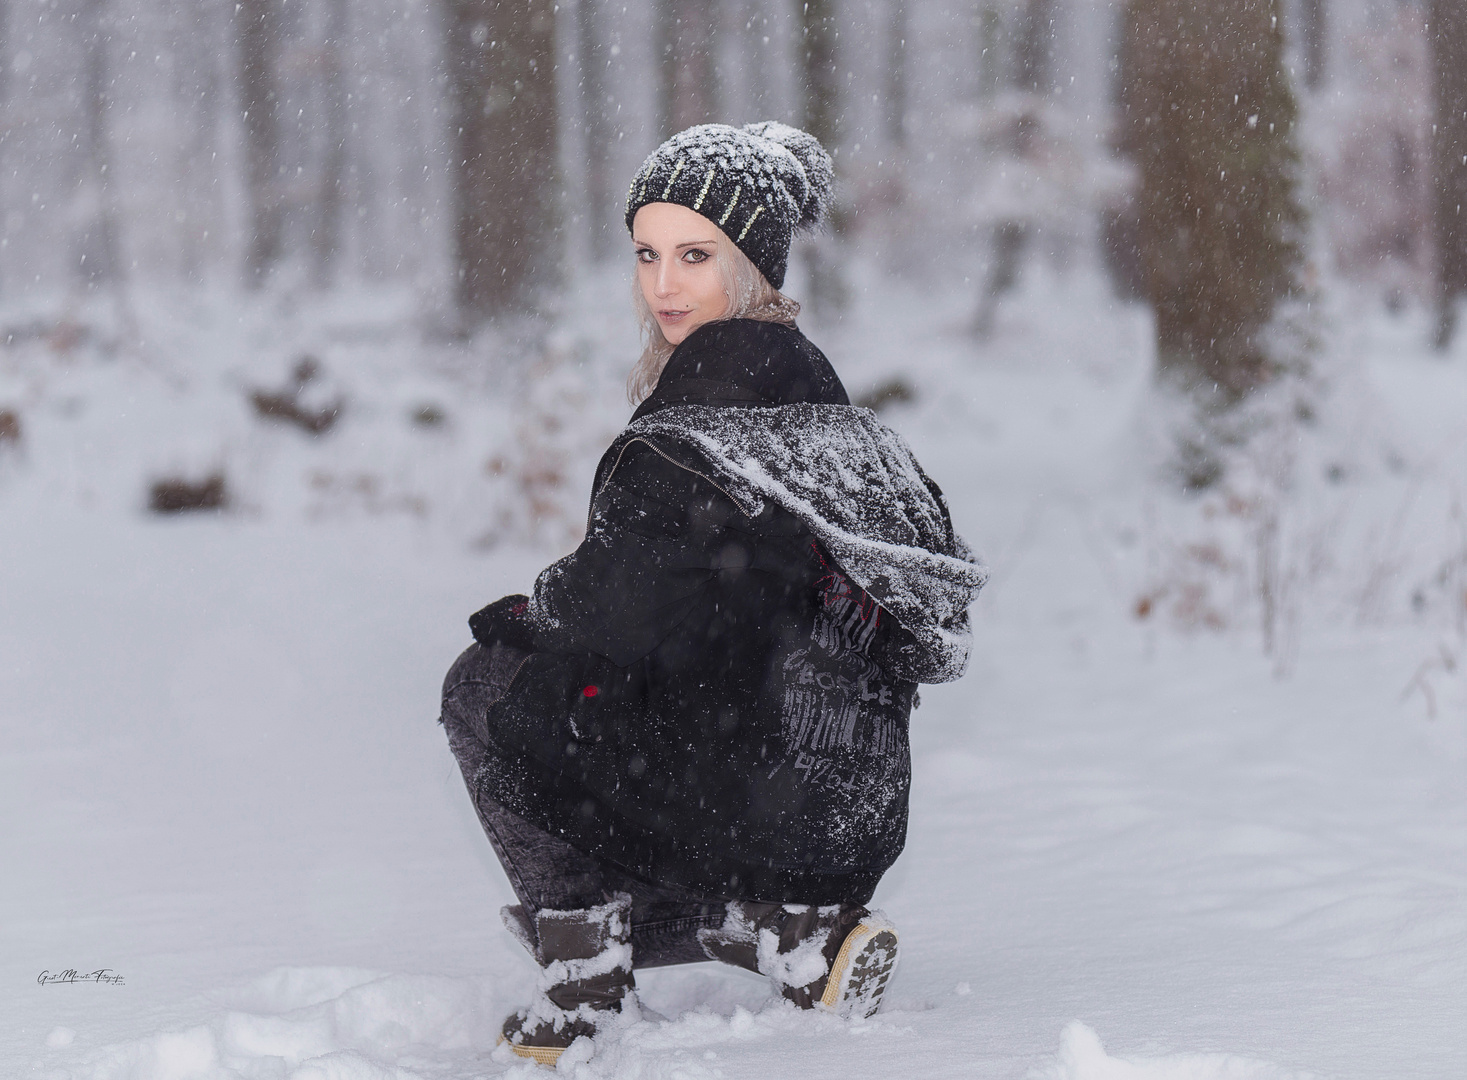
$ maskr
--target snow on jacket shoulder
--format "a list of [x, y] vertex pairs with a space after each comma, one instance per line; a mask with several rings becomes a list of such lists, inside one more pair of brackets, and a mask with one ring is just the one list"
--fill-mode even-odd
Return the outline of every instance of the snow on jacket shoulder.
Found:
[[938, 683], [958, 679], [966, 668], [971, 640], [968, 609], [988, 574], [954, 530], [940, 490], [925, 474], [900, 435], [881, 424], [871, 410], [852, 406], [800, 403], [770, 408], [738, 409], [686, 406], [667, 408], [633, 423], [612, 447], [613, 455], [642, 440], [674, 460], [691, 449], [711, 469], [724, 492], [751, 517], [772, 502], [807, 526], [838, 566], [916, 638], [890, 659], [890, 674], [917, 682]]

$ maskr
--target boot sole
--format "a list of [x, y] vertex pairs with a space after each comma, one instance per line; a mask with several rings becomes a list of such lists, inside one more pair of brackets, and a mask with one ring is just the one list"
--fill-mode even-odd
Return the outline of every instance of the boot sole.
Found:
[[[552, 1068], [556, 1066], [560, 1057], [566, 1048], [556, 1047], [542, 1047], [508, 1043], [510, 1050], [518, 1056]], [[497, 1041], [502, 1044], [508, 1042], [501, 1035]]]
[[894, 928], [880, 920], [863, 920], [847, 936], [832, 965], [821, 1004], [845, 1017], [864, 1019], [876, 1013], [898, 959], [898, 939]]

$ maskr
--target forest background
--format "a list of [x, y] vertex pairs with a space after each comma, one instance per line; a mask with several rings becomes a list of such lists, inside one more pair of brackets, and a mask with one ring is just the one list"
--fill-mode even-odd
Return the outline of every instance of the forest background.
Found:
[[[663, 0], [655, 3], [347, 3], [343, 0], [252, 0], [178, 8], [132, 0], [5, 4], [0, 10], [0, 194], [5, 210], [0, 269], [7, 349], [44, 339], [56, 352], [91, 345], [148, 360], [142, 296], [273, 295], [309, 305], [351, 289], [389, 291], [426, 340], [467, 340], [484, 329], [534, 338], [579, 301], [575, 283], [618, 258], [622, 185], [659, 138], [692, 123], [776, 116], [811, 129], [838, 157], [841, 192], [830, 234], [803, 245], [797, 282], [811, 316], [837, 315], [848, 303], [848, 264], [869, 257], [888, 278], [970, 291], [972, 337], [981, 344], [1026, 265], [1103, 270], [1118, 302], [1146, 301], [1154, 313], [1158, 381], [1192, 401], [1171, 461], [1184, 488], [1201, 489], [1222, 475], [1224, 448], [1242, 439], [1233, 406], [1283, 375], [1306, 376], [1316, 341], [1297, 309], [1337, 278], [1396, 311], [1431, 309], [1435, 348], [1449, 347], [1467, 277], [1467, 232], [1458, 209], [1467, 192], [1467, 15], [1441, 0], [1129, 0], [976, 0], [972, 3]], [[4, 439], [21, 442], [22, 403], [5, 404]], [[291, 420], [285, 399], [255, 402], [262, 415]], [[227, 477], [196, 498], [227, 502]]]

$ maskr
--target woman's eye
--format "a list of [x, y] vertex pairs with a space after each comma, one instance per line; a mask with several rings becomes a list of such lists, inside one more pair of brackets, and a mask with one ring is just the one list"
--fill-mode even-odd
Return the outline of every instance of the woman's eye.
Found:
[[648, 263], [655, 261], [656, 257], [656, 253], [650, 249], [644, 248], [636, 250], [636, 257], [639, 262]]
[[684, 256], [685, 260], [694, 264], [701, 263], [711, 257], [710, 253], [699, 249], [691, 249]]

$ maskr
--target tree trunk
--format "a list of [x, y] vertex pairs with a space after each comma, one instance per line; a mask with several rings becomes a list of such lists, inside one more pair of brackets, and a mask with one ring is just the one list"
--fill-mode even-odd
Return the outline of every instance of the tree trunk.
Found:
[[978, 307], [973, 324], [973, 334], [982, 341], [992, 336], [1001, 299], [1017, 285], [1022, 265], [1022, 257], [1030, 233], [1022, 221], [1004, 220], [992, 226], [990, 241], [991, 261], [982, 285]]
[[126, 272], [120, 257], [117, 223], [113, 199], [112, 155], [107, 122], [109, 75], [105, 0], [82, 0], [78, 13], [78, 25], [83, 38], [84, 65], [83, 120], [89, 178], [83, 186], [88, 203], [82, 234], [79, 238], [78, 269], [84, 281], [94, 285], [112, 285], [121, 290]]
[[1014, 54], [1013, 83], [1016, 88], [1035, 93], [1045, 93], [1050, 90], [1051, 74], [1052, 41], [1055, 24], [1055, 0], [1026, 0], [1021, 17]]
[[238, 57], [239, 96], [244, 126], [246, 189], [249, 222], [246, 249], [246, 284], [258, 288], [281, 256], [283, 239], [283, 209], [280, 190], [280, 137], [277, 63], [280, 45], [279, 0], [237, 0], [235, 7], [235, 29]]
[[906, 143], [907, 83], [907, 18], [906, 0], [890, 0], [890, 19], [888, 30], [886, 57], [884, 119], [888, 139], [894, 147], [904, 148]]
[[1232, 405], [1280, 372], [1281, 358], [1270, 354], [1265, 335], [1279, 300], [1296, 290], [1305, 217], [1296, 197], [1295, 103], [1283, 60], [1278, 0], [1239, 0], [1202, 4], [1194, 0], [1130, 0], [1125, 49], [1124, 142], [1139, 166], [1138, 238], [1146, 295], [1155, 309], [1159, 376], [1180, 386], [1214, 411]]
[[170, 26], [167, 42], [170, 55], [172, 105], [178, 118], [179, 136], [173, 148], [173, 183], [177, 192], [174, 214], [179, 273], [187, 280], [202, 281], [208, 267], [210, 249], [219, 246], [219, 223], [225, 216], [224, 192], [218, 169], [218, 126], [221, 114], [221, 50], [228, 51], [232, 36], [226, 29], [231, 14], [212, 6], [201, 8], [190, 22]]
[[[834, 0], [796, 0], [801, 30], [801, 90], [804, 128], [834, 156], [837, 148], [840, 101], [836, 49], [837, 25]], [[845, 304], [845, 289], [836, 244], [816, 239], [806, 245], [805, 259], [809, 281], [809, 303], [816, 312], [839, 310]], [[832, 206], [832, 229], [838, 234], [843, 228], [841, 209]]]
[[1002, 18], [993, 0], [979, 0], [974, 16], [977, 55], [975, 68], [978, 74], [977, 85], [977, 96], [981, 101], [992, 100], [1004, 84], [1003, 43], [1004, 36]]
[[772, 88], [776, 61], [770, 55], [777, 51], [770, 34], [768, 14], [763, 0], [744, 0], [740, 12], [745, 43], [745, 60], [744, 75], [749, 84], [749, 100], [753, 118], [761, 121], [772, 115]]
[[1305, 71], [1304, 83], [1310, 89], [1317, 89], [1324, 81], [1327, 57], [1326, 42], [1327, 25], [1324, 0], [1299, 0], [1300, 35]]
[[580, 98], [583, 116], [584, 150], [589, 228], [593, 255], [599, 260], [605, 259], [612, 251], [611, 237], [613, 190], [610, 172], [611, 130], [608, 122], [607, 77], [607, 51], [598, 27], [597, 0], [577, 0], [576, 21], [581, 75]]
[[[15, 122], [11, 112], [10, 75], [12, 67], [10, 40], [11, 16], [9, 0], [0, 0], [0, 132], [10, 133], [14, 130]], [[8, 138], [0, 136], [0, 210], [10, 205], [8, 194], [10, 173], [5, 167]], [[6, 294], [8, 282], [8, 259], [0, 259], [0, 298]]]
[[795, 0], [800, 18], [801, 91], [804, 128], [818, 139], [828, 150], [835, 146], [839, 99], [838, 72], [836, 65], [836, 43], [837, 29], [834, 0]]
[[1434, 224], [1437, 269], [1438, 323], [1435, 339], [1436, 348], [1445, 350], [1454, 338], [1458, 300], [1467, 290], [1467, 178], [1467, 56], [1467, 7], [1458, 0], [1432, 0], [1429, 16], [1429, 30], [1433, 57], [1435, 100], [1435, 122], [1433, 126]]
[[348, 106], [343, 58], [349, 30], [347, 0], [326, 0], [327, 27], [322, 56], [326, 143], [317, 199], [317, 219], [312, 238], [315, 275], [318, 287], [329, 287], [337, 275], [342, 243], [342, 222], [347, 162]]
[[559, 266], [557, 127], [555, 84], [555, 5], [549, 0], [447, 0], [448, 55], [455, 141], [456, 255], [459, 311], [469, 321], [534, 310], [540, 292], [554, 284]]
[[718, 82], [716, 32], [718, 7], [715, 0], [658, 0], [658, 23], [660, 35], [660, 116], [664, 136], [669, 136], [690, 126], [718, 120]]

